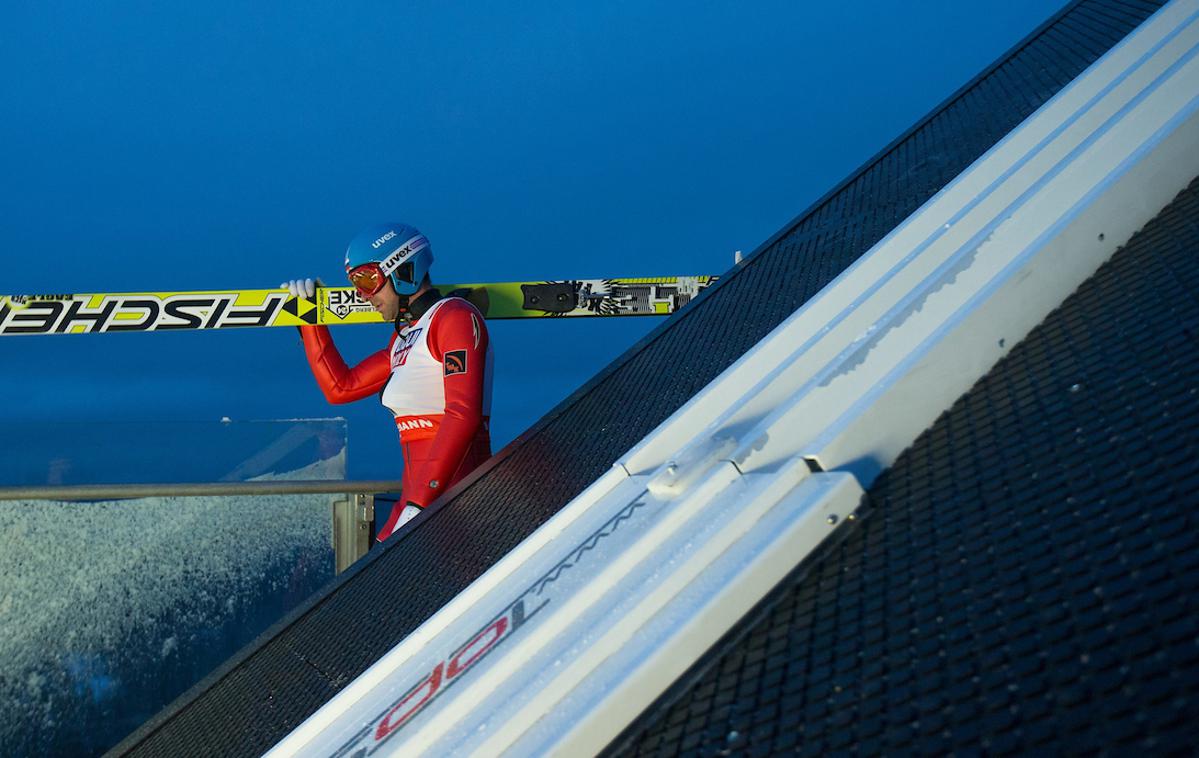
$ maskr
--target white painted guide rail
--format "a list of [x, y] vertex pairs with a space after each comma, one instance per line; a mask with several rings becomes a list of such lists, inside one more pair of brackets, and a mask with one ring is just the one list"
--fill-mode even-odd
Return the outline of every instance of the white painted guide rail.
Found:
[[587, 755], [600, 750], [858, 506], [864, 490], [941, 413], [1199, 173], [1199, 0], [1176, 0], [1162, 9], [989, 151], [629, 452], [613, 468], [276, 746], [271, 755]]

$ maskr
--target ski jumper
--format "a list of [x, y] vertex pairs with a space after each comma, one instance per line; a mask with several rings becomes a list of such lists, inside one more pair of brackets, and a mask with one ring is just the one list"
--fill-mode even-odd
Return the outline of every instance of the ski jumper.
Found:
[[[335, 347], [327, 326], [301, 326], [306, 355], [318, 384], [330, 403], [346, 403], [378, 393], [383, 405], [393, 413], [399, 434], [404, 464], [402, 476], [403, 500], [424, 508], [490, 456], [489, 421], [493, 355], [482, 314], [463, 298], [452, 297], [437, 301], [414, 322], [394, 333], [388, 348], [376, 352], [352, 368], [348, 367]], [[378, 536], [380, 542], [392, 534], [403, 507], [398, 502]]]

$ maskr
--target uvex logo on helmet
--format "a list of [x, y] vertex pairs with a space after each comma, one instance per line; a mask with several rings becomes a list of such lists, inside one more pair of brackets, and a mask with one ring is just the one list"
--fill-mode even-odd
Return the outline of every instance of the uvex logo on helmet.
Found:
[[396, 232], [394, 230], [386, 232], [386, 234], [379, 238], [375, 240], [372, 244], [372, 248], [377, 249], [384, 243], [396, 236]]
[[399, 247], [390, 253], [380, 264], [381, 270], [386, 274], [390, 274], [410, 257], [416, 253], [428, 247], [428, 240], [422, 235], [418, 235], [405, 242]]

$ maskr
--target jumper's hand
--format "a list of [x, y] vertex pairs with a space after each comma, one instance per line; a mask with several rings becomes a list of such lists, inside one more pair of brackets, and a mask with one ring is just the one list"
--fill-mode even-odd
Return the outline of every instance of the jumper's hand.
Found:
[[296, 297], [304, 297], [312, 300], [315, 296], [316, 288], [324, 284], [318, 279], [308, 278], [306, 279], [295, 279], [286, 281], [280, 284], [279, 288], [288, 290], [291, 296]]

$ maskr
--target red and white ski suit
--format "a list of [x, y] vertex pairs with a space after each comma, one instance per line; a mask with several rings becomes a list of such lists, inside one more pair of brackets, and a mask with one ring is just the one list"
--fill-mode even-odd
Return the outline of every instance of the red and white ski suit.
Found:
[[[483, 316], [474, 306], [462, 298], [452, 297], [438, 301], [418, 319], [393, 335], [388, 348], [376, 352], [352, 368], [345, 365], [325, 325], [301, 327], [307, 359], [326, 398], [333, 404], [348, 403], [379, 392], [382, 403], [393, 413], [399, 433], [404, 463], [402, 478], [403, 500], [424, 507], [490, 457], [489, 421], [492, 371], [492, 353]], [[404, 504], [398, 502], [377, 537], [381, 542], [393, 532]]]

